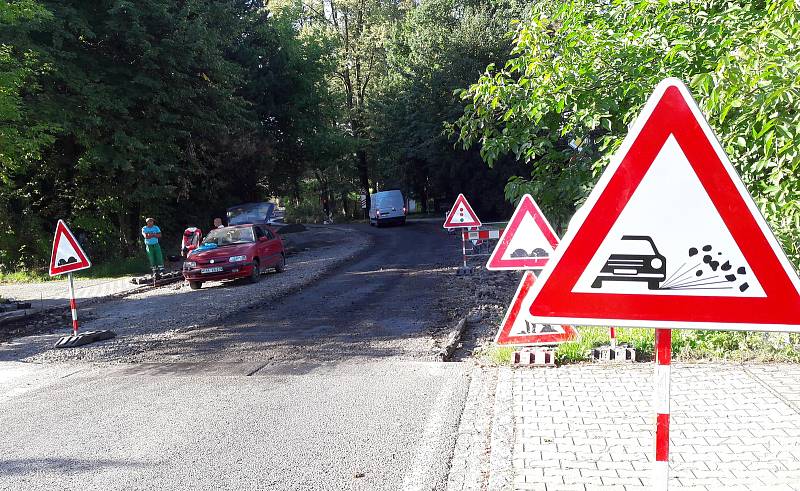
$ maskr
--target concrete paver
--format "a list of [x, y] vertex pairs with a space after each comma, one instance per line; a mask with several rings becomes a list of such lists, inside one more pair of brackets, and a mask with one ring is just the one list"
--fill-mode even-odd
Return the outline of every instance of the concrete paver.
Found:
[[[523, 369], [509, 370], [513, 375], [513, 403], [504, 409], [514, 414], [514, 443], [513, 447], [514, 489], [622, 489], [626, 490], [647, 489], [651, 483], [651, 468], [654, 457], [654, 426], [651, 400], [653, 371], [651, 363], [630, 365], [579, 365], [550, 369]], [[800, 386], [800, 366], [784, 365], [675, 364], [672, 369], [670, 448], [670, 487], [676, 489], [800, 489]]]

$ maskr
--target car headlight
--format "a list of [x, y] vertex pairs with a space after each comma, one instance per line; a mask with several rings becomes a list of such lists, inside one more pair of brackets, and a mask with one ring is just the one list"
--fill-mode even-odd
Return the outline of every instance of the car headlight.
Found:
[[246, 255], [240, 255], [238, 256], [233, 256], [229, 258], [229, 262], [239, 262], [248, 260]]
[[183, 264], [184, 269], [187, 269], [196, 267], [196, 262], [192, 261], [185, 261]]
[[662, 260], [661, 259], [656, 257], [656, 258], [651, 259], [651, 261], [650, 263], [652, 268], [655, 269], [659, 269], [663, 264]]

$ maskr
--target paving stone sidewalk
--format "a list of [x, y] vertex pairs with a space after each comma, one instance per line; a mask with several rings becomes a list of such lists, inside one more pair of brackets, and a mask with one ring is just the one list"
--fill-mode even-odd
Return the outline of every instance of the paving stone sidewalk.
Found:
[[[551, 369], [501, 369], [498, 390], [511, 390], [512, 397], [506, 408], [495, 408], [495, 413], [509, 410], [513, 415], [513, 482], [490, 485], [490, 489], [544, 490], [649, 489], [654, 452], [654, 417], [652, 413], [653, 364], [577, 365]], [[670, 467], [670, 488], [686, 490], [800, 490], [800, 365], [673, 364], [672, 373]], [[506, 388], [502, 388], [504, 378], [508, 379]]]

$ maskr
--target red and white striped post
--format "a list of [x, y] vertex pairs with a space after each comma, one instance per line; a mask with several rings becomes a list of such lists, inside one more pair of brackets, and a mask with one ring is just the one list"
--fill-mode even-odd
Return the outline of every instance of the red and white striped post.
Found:
[[466, 242], [468, 233], [468, 229], [464, 228], [466, 229], [462, 229], [462, 250], [463, 266], [465, 270], [467, 267], [466, 244]]
[[77, 336], [78, 332], [78, 328], [77, 309], [74, 291], [73, 278], [72, 273], [68, 273], [69, 290], [70, 300], [70, 305], [72, 320], [73, 335]]
[[671, 346], [671, 329], [655, 329], [655, 378], [654, 407], [656, 415], [656, 438], [655, 453], [656, 459], [653, 470], [653, 490], [667, 490], [669, 477], [669, 448], [670, 394]]
[[610, 345], [612, 349], [616, 348], [617, 344], [616, 329], [615, 327], [610, 327]]

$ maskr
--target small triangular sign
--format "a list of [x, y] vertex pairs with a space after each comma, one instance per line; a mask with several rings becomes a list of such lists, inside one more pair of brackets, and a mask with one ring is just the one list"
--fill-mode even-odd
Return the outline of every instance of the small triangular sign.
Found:
[[558, 245], [558, 238], [552, 228], [531, 196], [526, 193], [521, 200], [499, 240], [488, 261], [486, 267], [490, 270], [542, 269]]
[[684, 84], [670, 77], [659, 84], [583, 207], [586, 211], [575, 217], [560, 245], [531, 290], [532, 302], [530, 310], [533, 322], [642, 327], [729, 330], [800, 331], [800, 280]]
[[58, 275], [84, 269], [91, 267], [91, 262], [72, 233], [63, 220], [59, 220], [56, 229], [54, 237], [49, 272], [50, 276]]
[[578, 336], [575, 328], [569, 325], [556, 325], [536, 323], [530, 318], [529, 309], [531, 304], [530, 291], [535, 282], [535, 275], [531, 271], [526, 271], [519, 285], [508, 310], [506, 313], [494, 342], [500, 345], [517, 345], [524, 346], [557, 344], [574, 339]]
[[466, 199], [463, 194], [459, 194], [451, 210], [448, 214], [444, 223], [443, 227], [447, 229], [453, 228], [472, 227], [481, 227], [481, 222]]

